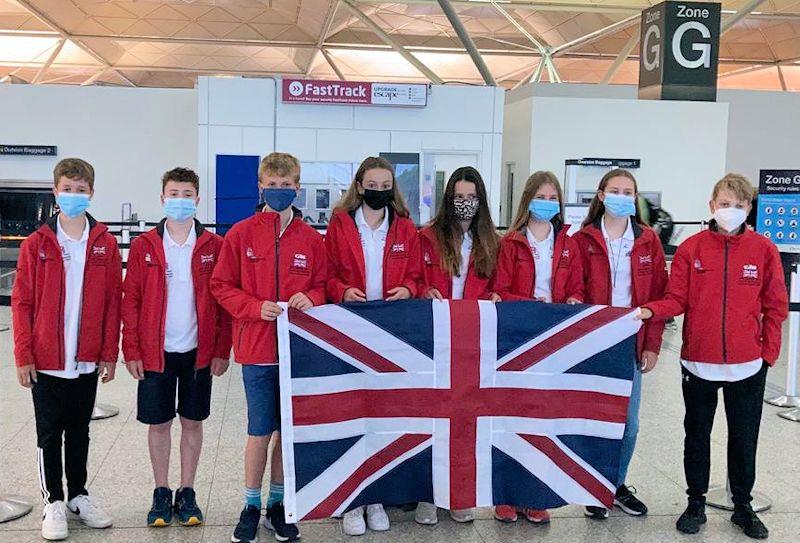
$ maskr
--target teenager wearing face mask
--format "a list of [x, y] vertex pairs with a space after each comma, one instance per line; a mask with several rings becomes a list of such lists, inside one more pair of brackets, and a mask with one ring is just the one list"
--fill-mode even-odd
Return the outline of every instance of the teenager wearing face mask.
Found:
[[[416, 297], [421, 278], [421, 268], [418, 235], [396, 181], [393, 166], [384, 158], [370, 157], [362, 162], [351, 185], [334, 210], [325, 238], [328, 261], [328, 277], [327, 288], [328, 298], [335, 303], [346, 302], [364, 302], [376, 300], [396, 301]], [[368, 527], [374, 531], [385, 531], [389, 529], [389, 520], [381, 504], [372, 504], [365, 507], [358, 507], [346, 513], [343, 518], [343, 530], [346, 535], [363, 535]]]
[[[22, 243], [11, 299], [17, 377], [21, 386], [31, 389], [37, 438], [39, 478], [44, 506], [42, 513], [42, 537], [50, 541], [68, 538], [67, 511], [92, 528], [108, 528], [113, 522], [94, 494], [90, 496], [86, 488], [90, 424], [99, 378], [104, 384], [114, 379], [118, 353], [122, 272], [120, 255], [116, 240], [107, 227], [86, 213], [94, 194], [95, 172], [89, 163], [76, 157], [58, 161], [54, 171], [54, 194], [60, 211]], [[64, 474], [67, 488], [64, 493]]]
[[751, 508], [751, 494], [755, 479], [756, 455], [767, 369], [775, 364], [781, 350], [781, 325], [787, 317], [788, 301], [779, 252], [774, 244], [748, 228], [744, 223], [751, 206], [754, 189], [747, 179], [737, 174], [728, 174], [715, 185], [709, 206], [713, 217], [709, 229], [694, 235], [682, 243], [675, 254], [667, 293], [664, 300], [642, 304], [641, 317], [649, 323], [684, 314], [683, 343], [681, 352], [682, 386], [685, 409], [684, 471], [687, 483], [688, 506], [677, 522], [677, 530], [690, 534], [697, 533], [706, 521], [705, 506], [710, 467], [710, 439], [720, 388], [723, 393], [728, 428], [727, 459], [734, 512], [730, 520], [752, 538], [765, 539], [769, 532]]
[[[223, 241], [222, 237], [208, 231], [194, 218], [199, 200], [199, 178], [194, 171], [184, 168], [174, 168], [163, 175], [161, 200], [166, 218], [150, 231], [136, 238], [131, 244], [125, 281], [122, 310], [123, 326], [123, 352], [129, 373], [138, 381], [137, 420], [148, 425], [148, 443], [155, 484], [152, 506], [147, 518], [147, 526], [160, 527], [171, 525], [174, 515], [182, 526], [203, 524], [203, 514], [196, 501], [194, 482], [203, 442], [203, 422], [210, 415], [212, 376], [221, 376], [228, 368], [231, 345], [231, 319], [212, 296], [209, 284]], [[180, 416], [181, 430], [180, 452], [181, 462], [180, 484], [174, 496], [169, 484], [169, 466], [172, 422], [176, 415]]]
[[[580, 303], [583, 299], [583, 277], [581, 260], [576, 242], [567, 234], [570, 226], [563, 223], [561, 187], [554, 173], [546, 171], [538, 171], [530, 176], [526, 183], [515, 219], [501, 243], [495, 280], [498, 295], [505, 301], [524, 300], [552, 303]], [[494, 517], [501, 522], [516, 522], [520, 511], [530, 522], [537, 524], [550, 523], [549, 511], [526, 508], [519, 511], [511, 505], [499, 505], [494, 508]]]
[[[580, 251], [583, 264], [586, 303], [627, 307], [638, 307], [646, 303], [663, 297], [668, 279], [663, 248], [656, 233], [642, 223], [636, 199], [639, 191], [634, 177], [628, 170], [616, 169], [604, 174], [581, 230], [573, 236]], [[634, 365], [632, 387], [620, 458], [620, 468], [617, 481], [609, 481], [617, 486], [614, 504], [629, 515], [639, 516], [647, 514], [647, 507], [634, 495], [635, 489], [626, 485], [627, 472], [635, 448], [638, 426], [642, 374], [651, 371], [658, 361], [664, 326], [663, 322], [651, 322], [642, 327], [637, 338], [637, 360]], [[585, 513], [588, 517], [600, 520], [608, 518], [608, 510], [601, 507], [587, 507]]]
[[283, 502], [283, 471], [279, 427], [279, 392], [276, 318], [284, 311], [276, 302], [287, 302], [290, 309], [305, 310], [324, 303], [327, 262], [322, 236], [303, 221], [301, 212], [291, 206], [300, 188], [300, 161], [287, 153], [271, 153], [262, 160], [258, 173], [258, 187], [262, 204], [253, 216], [237, 223], [225, 236], [219, 262], [212, 275], [211, 288], [220, 305], [233, 316], [233, 347], [235, 361], [241, 364], [248, 419], [244, 466], [245, 475], [244, 506], [231, 539], [233, 543], [256, 541], [262, 505], [262, 484], [271, 438], [273, 443], [269, 488], [264, 525], [278, 541], [292, 541], [301, 537], [296, 524], [286, 524]]
[[[474, 167], [462, 167], [454, 171], [445, 188], [440, 207], [434, 219], [420, 233], [423, 274], [421, 292], [427, 299], [446, 300], [486, 300], [499, 301], [500, 297], [490, 291], [496, 263], [499, 240], [489, 210], [485, 184], [479, 172]], [[438, 522], [437, 508], [433, 503], [420, 502], [417, 507], [415, 517], [417, 524], [433, 525]], [[474, 511], [467, 509], [450, 511], [452, 520], [463, 523], [474, 520]]]

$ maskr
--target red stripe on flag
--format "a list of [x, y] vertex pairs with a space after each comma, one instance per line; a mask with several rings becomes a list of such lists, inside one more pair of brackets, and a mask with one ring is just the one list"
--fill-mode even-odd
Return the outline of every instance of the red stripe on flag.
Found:
[[477, 301], [450, 301], [451, 339], [451, 391], [449, 401], [452, 410], [450, 422], [450, 507], [453, 511], [474, 508], [476, 504], [477, 459], [476, 454], [477, 418], [482, 392], [480, 385], [481, 337], [480, 322], [480, 309]]
[[623, 308], [606, 307], [580, 320], [541, 342], [499, 367], [497, 371], [524, 371], [551, 355], [558, 350], [578, 340], [592, 332], [631, 312], [631, 309]]
[[574, 460], [549, 438], [543, 436], [518, 434], [537, 449], [550, 458], [561, 470], [585, 489], [608, 509], [612, 508], [615, 495], [593, 475]]
[[302, 311], [289, 309], [289, 322], [293, 324], [350, 356], [365, 365], [378, 372], [385, 373], [404, 372], [405, 370], [372, 350], [319, 320]]
[[531, 418], [553, 419], [562, 418], [591, 420], [616, 423], [626, 423], [629, 397], [589, 391], [491, 388], [476, 389], [470, 396], [453, 389], [422, 389], [362, 390], [292, 397], [294, 425], [299, 426], [334, 423], [363, 418], [407, 418], [411, 417], [460, 419], [484, 416], [513, 416]]
[[315, 508], [305, 516], [304, 520], [327, 518], [332, 517], [339, 508], [358, 488], [368, 478], [404, 454], [431, 438], [431, 434], [405, 434], [370, 457], [363, 463], [332, 493]]

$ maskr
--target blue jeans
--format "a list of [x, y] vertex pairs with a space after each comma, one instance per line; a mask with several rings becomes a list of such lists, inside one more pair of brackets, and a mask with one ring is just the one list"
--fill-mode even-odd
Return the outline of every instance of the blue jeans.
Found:
[[617, 482], [619, 487], [625, 483], [629, 466], [632, 459], [636, 443], [639, 427], [639, 414], [641, 399], [642, 373], [637, 362], [633, 362], [635, 364], [633, 377], [631, 394], [628, 408], [627, 419], [622, 440], [622, 444], [620, 454], [619, 473]]

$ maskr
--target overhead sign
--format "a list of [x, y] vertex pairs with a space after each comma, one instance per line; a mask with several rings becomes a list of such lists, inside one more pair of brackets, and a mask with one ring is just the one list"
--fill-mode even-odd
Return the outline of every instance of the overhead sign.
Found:
[[782, 252], [800, 253], [800, 170], [761, 170], [760, 174], [757, 219], [757, 231], [775, 243]]
[[297, 79], [283, 79], [282, 100], [287, 103], [301, 103], [355, 105], [366, 105], [408, 107], [423, 107], [427, 105], [428, 88], [427, 84], [407, 84], [317, 80]]
[[639, 69], [639, 98], [650, 99], [708, 101], [716, 101], [716, 96], [719, 50], [721, 3], [666, 1], [642, 12], [640, 31], [641, 51]]
[[615, 168], [639, 168], [641, 163], [640, 159], [627, 159], [605, 158], [583, 158], [581, 159], [570, 159], [565, 161], [565, 165], [593, 166]]
[[57, 156], [57, 146], [31, 145], [12, 145], [0, 144], [0, 155], [12, 155], [35, 156]]

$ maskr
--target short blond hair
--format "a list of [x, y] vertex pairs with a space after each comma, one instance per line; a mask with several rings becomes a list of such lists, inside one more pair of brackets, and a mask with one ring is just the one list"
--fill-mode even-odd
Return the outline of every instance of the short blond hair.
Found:
[[292, 155], [287, 153], [273, 152], [263, 158], [260, 164], [258, 172], [258, 178], [260, 182], [265, 175], [274, 175], [282, 177], [288, 177], [293, 176], [297, 183], [300, 179], [300, 173], [301, 169], [300, 162], [297, 158]]
[[722, 190], [727, 190], [734, 194], [740, 201], [752, 202], [755, 195], [755, 188], [745, 176], [735, 173], [728, 173], [715, 184], [712, 194], [712, 200], [715, 200]]

